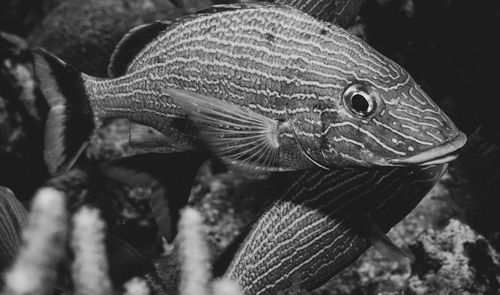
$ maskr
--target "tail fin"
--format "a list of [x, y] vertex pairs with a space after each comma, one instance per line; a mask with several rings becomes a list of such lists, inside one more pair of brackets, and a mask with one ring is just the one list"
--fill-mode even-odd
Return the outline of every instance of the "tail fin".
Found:
[[45, 128], [45, 142], [44, 157], [50, 173], [53, 174], [69, 169], [74, 163], [85, 147], [96, 126], [93, 120], [93, 113], [83, 83], [82, 74], [56, 57], [42, 49], [38, 48], [33, 51], [35, 72], [39, 82], [41, 90], [50, 108]]

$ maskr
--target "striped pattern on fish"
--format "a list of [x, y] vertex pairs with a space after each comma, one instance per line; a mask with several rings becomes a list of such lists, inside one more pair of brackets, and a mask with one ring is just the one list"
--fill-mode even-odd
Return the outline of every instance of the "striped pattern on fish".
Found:
[[318, 287], [350, 264], [372, 245], [365, 229], [371, 219], [386, 232], [414, 208], [446, 170], [446, 165], [424, 167], [413, 171], [402, 168], [382, 168], [374, 170], [355, 169], [329, 172], [321, 171], [309, 171], [301, 173], [284, 196], [270, 206], [253, 226], [251, 231], [234, 257], [224, 276], [237, 281], [246, 295], [257, 295], [272, 294], [296, 286], [310, 290]]
[[[393, 160], [403, 160], [399, 164], [406, 164], [406, 158], [415, 165], [414, 156], [432, 150], [418, 159], [420, 163], [459, 149], [465, 141], [465, 137], [431, 99], [427, 96], [406, 71], [359, 39], [337, 26], [320, 21], [289, 6], [270, 4], [225, 5], [212, 9], [216, 12], [193, 15], [156, 25], [164, 28], [131, 59], [122, 75], [112, 79], [99, 79], [82, 74], [84, 100], [88, 99], [95, 125], [107, 118], [125, 117], [135, 122], [153, 127], [168, 137], [173, 132], [199, 148], [198, 136], [218, 155], [230, 162], [241, 162], [268, 170], [290, 170], [314, 167], [391, 165]], [[52, 157], [55, 166], [65, 166], [65, 148], [58, 148]], [[46, 56], [37, 60], [40, 76], [44, 76], [43, 69], [52, 67]], [[189, 95], [177, 96], [171, 89], [178, 89], [199, 97], [190, 99]], [[264, 155], [260, 162], [255, 158], [247, 160], [259, 153]], [[236, 118], [230, 117], [233, 112], [246, 114]], [[263, 122], [264, 128], [253, 126], [254, 122]], [[241, 153], [245, 150], [254, 150], [254, 153]], [[117, 52], [127, 49], [118, 47]], [[58, 105], [59, 99], [51, 105]]]

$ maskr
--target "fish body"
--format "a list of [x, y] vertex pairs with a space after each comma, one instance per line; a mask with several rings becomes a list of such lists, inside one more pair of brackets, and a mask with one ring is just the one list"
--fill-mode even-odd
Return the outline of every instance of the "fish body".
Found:
[[[81, 145], [101, 121], [111, 118], [126, 118], [142, 126], [149, 126], [157, 131], [156, 137], [176, 138], [171, 147], [178, 150], [198, 149], [205, 145], [226, 162], [245, 167], [267, 170], [293, 170], [313, 167], [350, 166], [375, 166], [421, 164], [453, 153], [465, 143], [465, 137], [404, 69], [340, 27], [318, 20], [290, 6], [271, 4], [244, 4], [213, 7], [211, 11], [134, 29], [124, 38], [115, 51], [110, 66], [111, 79], [96, 78], [80, 73], [46, 53], [40, 52], [34, 56], [42, 89], [52, 109], [48, 121], [46, 159], [53, 172], [68, 166], [81, 149]], [[131, 142], [141, 145], [136, 132], [131, 131]], [[163, 147], [168, 140], [154, 140]], [[73, 127], [75, 134], [71, 136], [69, 127]]]
[[371, 227], [375, 226], [385, 233], [409, 213], [433, 186], [446, 170], [447, 164], [421, 167], [411, 171], [404, 168], [352, 169], [328, 172], [310, 170], [298, 173], [294, 183], [284, 195], [268, 207], [252, 228], [246, 238], [238, 248], [225, 272], [224, 276], [237, 282], [245, 295], [255, 295], [272, 294], [294, 287], [311, 290], [320, 286], [353, 262], [375, 242], [371, 237]]
[[0, 186], [0, 242], [0, 271], [4, 272], [9, 267], [13, 264], [18, 253], [22, 238], [21, 236], [22, 231], [27, 223], [27, 213], [25, 208], [16, 198], [12, 191], [5, 187]]

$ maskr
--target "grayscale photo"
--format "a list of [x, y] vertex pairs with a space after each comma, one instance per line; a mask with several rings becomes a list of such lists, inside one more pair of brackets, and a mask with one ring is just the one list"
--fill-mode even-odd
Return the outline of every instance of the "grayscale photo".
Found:
[[500, 91], [500, 2], [496, 0], [119, 0], [1, 0], [0, 5], [0, 295], [500, 295]]

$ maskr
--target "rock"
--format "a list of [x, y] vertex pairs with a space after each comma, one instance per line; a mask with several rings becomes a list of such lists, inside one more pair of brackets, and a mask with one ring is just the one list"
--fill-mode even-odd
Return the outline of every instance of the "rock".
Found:
[[107, 76], [107, 68], [111, 54], [119, 40], [133, 27], [158, 20], [162, 20], [179, 15], [180, 11], [169, 1], [157, 0], [144, 0], [140, 1], [128, 0], [90, 0], [86, 1], [74, 0], [68, 0], [60, 3], [44, 18], [42, 23], [30, 34], [30, 45], [42, 47], [78, 69], [90, 75], [103, 77]]
[[0, 185], [9, 186], [20, 200], [25, 200], [31, 197], [34, 191], [46, 178], [47, 174], [42, 154], [43, 140], [43, 128], [42, 119], [47, 110], [44, 100], [37, 94], [34, 77], [32, 73], [30, 56], [26, 54], [27, 44], [23, 39], [17, 36], [1, 32], [0, 37], [0, 158], [2, 165], [0, 165]]
[[412, 248], [416, 250], [417, 258], [416, 263], [412, 266], [413, 272], [409, 280], [408, 290], [414, 294], [496, 294], [500, 286], [500, 256], [491, 246], [485, 238], [475, 232], [468, 226], [453, 218], [443, 230], [430, 229], [420, 236], [417, 243], [412, 244]]
[[26, 36], [31, 30], [35, 26], [39, 23], [44, 14], [42, 10], [43, 2], [45, 1], [19, 0], [2, 0], [0, 3], [0, 30], [19, 35]]

